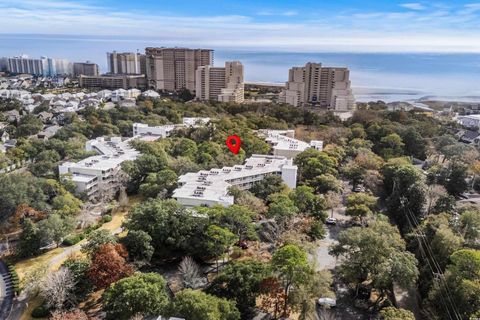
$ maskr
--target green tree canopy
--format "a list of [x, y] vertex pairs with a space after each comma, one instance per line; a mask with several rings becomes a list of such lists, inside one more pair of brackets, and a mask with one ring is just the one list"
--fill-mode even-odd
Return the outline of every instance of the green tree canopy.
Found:
[[107, 319], [124, 320], [130, 319], [134, 316], [140, 314], [144, 316], [157, 316], [163, 314], [167, 311], [167, 307], [169, 303], [169, 299], [166, 290], [166, 282], [163, 277], [155, 273], [138, 273], [134, 275], [120, 280], [109, 287], [102, 296], [103, 300], [104, 310], [106, 311]]

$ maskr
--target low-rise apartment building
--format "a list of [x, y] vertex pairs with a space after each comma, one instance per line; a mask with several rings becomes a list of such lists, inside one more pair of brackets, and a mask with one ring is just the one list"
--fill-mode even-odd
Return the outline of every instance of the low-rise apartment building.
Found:
[[152, 141], [161, 138], [165, 138], [170, 136], [171, 132], [177, 128], [184, 127], [193, 127], [204, 126], [210, 122], [210, 118], [192, 117], [184, 117], [182, 124], [177, 124], [157, 126], [149, 126], [148, 124], [138, 123], [133, 123], [133, 136], [141, 139], [147, 141]]
[[114, 137], [107, 141], [103, 138], [99, 138], [87, 141], [86, 146], [86, 151], [94, 151], [99, 154], [77, 162], [65, 162], [59, 166], [59, 175], [65, 175], [73, 181], [76, 187], [77, 192], [86, 194], [88, 198], [94, 201], [114, 196], [115, 194], [124, 183], [125, 177], [121, 172], [121, 165], [124, 161], [131, 160], [135, 160], [140, 154], [138, 151], [131, 147], [129, 143], [131, 139], [124, 140], [120, 137]]
[[295, 158], [299, 154], [304, 151], [310, 148], [314, 148], [320, 151], [324, 150], [323, 149], [323, 141], [313, 140], [309, 143], [299, 140], [294, 138], [295, 132], [294, 130], [275, 130], [263, 129], [258, 131], [259, 135], [265, 139], [267, 143], [271, 146], [273, 151], [273, 155], [286, 157], [287, 158]]
[[229, 195], [229, 188], [233, 186], [243, 190], [249, 189], [257, 182], [262, 180], [268, 175], [279, 175], [290, 188], [295, 188], [297, 179], [297, 166], [293, 165], [293, 161], [284, 157], [269, 155], [254, 155], [247, 159], [244, 165], [236, 165], [232, 167], [224, 167], [220, 169], [203, 170], [195, 173], [188, 173], [180, 176], [178, 182], [179, 186], [174, 192], [172, 197], [176, 199], [181, 204], [188, 207], [201, 206], [212, 206], [216, 205], [229, 206], [233, 204], [234, 200], [233, 196]]

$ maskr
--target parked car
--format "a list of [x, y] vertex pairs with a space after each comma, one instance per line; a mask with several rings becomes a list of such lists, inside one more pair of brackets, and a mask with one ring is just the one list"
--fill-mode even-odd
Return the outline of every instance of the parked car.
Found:
[[337, 223], [337, 219], [332, 217], [330, 217], [326, 219], [326, 224], [335, 225]]
[[317, 303], [319, 306], [326, 307], [336, 307], [336, 299], [332, 298], [324, 297], [317, 299]]

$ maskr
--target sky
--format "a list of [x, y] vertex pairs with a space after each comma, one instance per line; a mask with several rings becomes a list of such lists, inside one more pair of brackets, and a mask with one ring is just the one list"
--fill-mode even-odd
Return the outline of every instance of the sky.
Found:
[[293, 1], [253, 0], [227, 1], [221, 0], [185, 1], [141, 0], [132, 1], [122, 0], [93, 1], [89, 0], [0, 0], [0, 33], [7, 34], [63, 35], [67, 37], [73, 35], [94, 38], [101, 42], [102, 37], [114, 37], [131, 41], [137, 38], [150, 38], [162, 41], [166, 45], [177, 45], [256, 50], [272, 50], [302, 52], [448, 52], [480, 52], [480, 2], [459, 0], [445, 2], [434, 1], [330, 0], [299, 0]]

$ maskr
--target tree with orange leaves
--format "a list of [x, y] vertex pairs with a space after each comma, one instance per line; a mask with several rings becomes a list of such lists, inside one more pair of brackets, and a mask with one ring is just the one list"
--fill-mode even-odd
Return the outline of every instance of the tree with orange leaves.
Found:
[[126, 263], [126, 258], [128, 257], [128, 253], [122, 244], [105, 244], [100, 246], [94, 254], [91, 265], [88, 271], [88, 277], [90, 278], [97, 288], [106, 288], [111, 284], [125, 277], [132, 275], [134, 271], [131, 265]]

